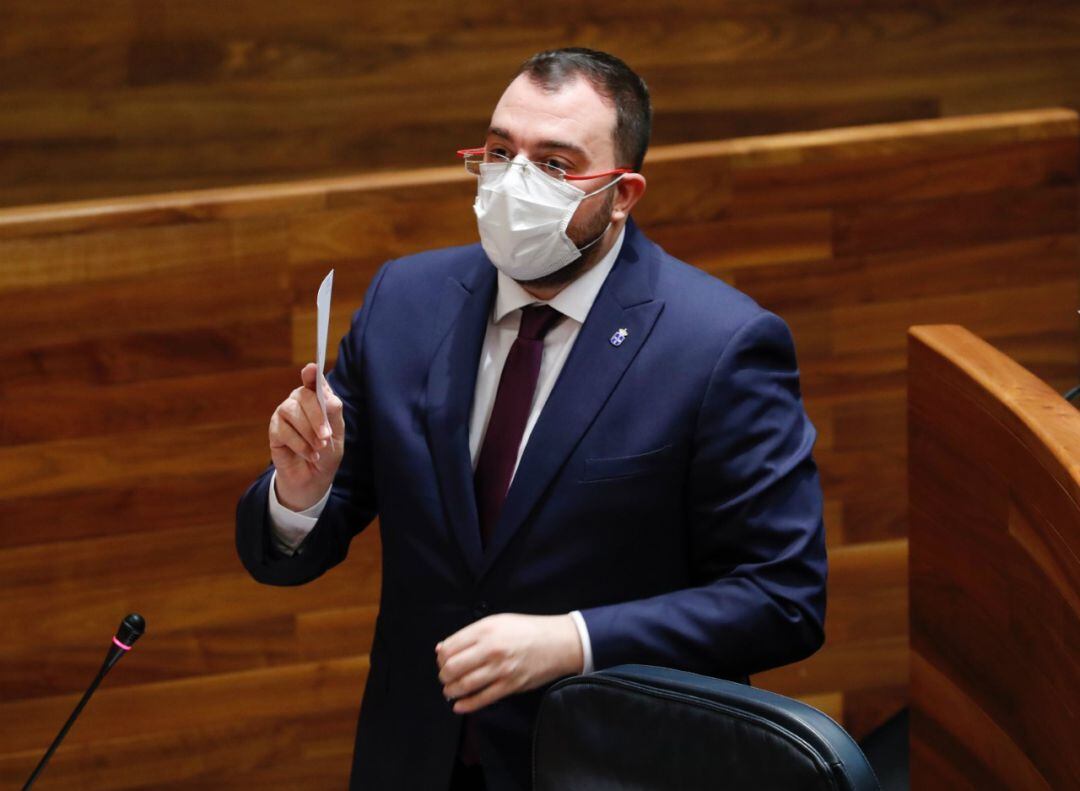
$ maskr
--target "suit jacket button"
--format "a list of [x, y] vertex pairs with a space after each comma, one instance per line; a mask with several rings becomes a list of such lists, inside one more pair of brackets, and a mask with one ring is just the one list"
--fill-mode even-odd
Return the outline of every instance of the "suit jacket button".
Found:
[[475, 604], [474, 613], [479, 619], [489, 614], [491, 611], [490, 605], [485, 601], [480, 601]]

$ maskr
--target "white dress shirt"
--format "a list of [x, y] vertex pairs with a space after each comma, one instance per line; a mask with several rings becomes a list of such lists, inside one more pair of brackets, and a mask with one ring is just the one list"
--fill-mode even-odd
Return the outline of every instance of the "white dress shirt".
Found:
[[[538, 300], [515, 281], [501, 272], [497, 272], [497, 291], [481, 351], [470, 422], [469, 444], [474, 471], [493, 407], [503, 367], [519, 329], [523, 307], [533, 304], [548, 304], [564, 316], [544, 337], [540, 370], [532, 405], [519, 448], [515, 472], [530, 435], [559, 375], [600, 289], [617, 259], [626, 232], [623, 227], [611, 249], [600, 261], [548, 301]], [[292, 554], [314, 526], [329, 497], [329, 489], [318, 503], [301, 512], [294, 512], [281, 504], [276, 495], [276, 471], [269, 490], [269, 513], [275, 546], [285, 554]], [[591, 644], [585, 622], [579, 611], [570, 612], [578, 631], [583, 650], [585, 674], [593, 671]]]

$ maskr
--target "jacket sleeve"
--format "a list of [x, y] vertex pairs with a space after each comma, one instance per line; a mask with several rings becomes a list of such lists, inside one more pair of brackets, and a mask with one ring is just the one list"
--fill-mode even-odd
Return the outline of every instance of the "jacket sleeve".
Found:
[[329, 499], [312, 530], [292, 556], [283, 555], [272, 546], [268, 504], [273, 465], [269, 466], [239, 500], [236, 515], [236, 545], [242, 564], [258, 582], [275, 585], [298, 585], [313, 580], [345, 559], [352, 538], [361, 532], [378, 514], [378, 506], [374, 482], [373, 458], [365, 394], [364, 346], [366, 329], [388, 263], [381, 267], [368, 289], [362, 307], [354, 315], [350, 330], [341, 341], [335, 367], [328, 377], [331, 388], [342, 399], [345, 428], [345, 449], [342, 461], [333, 481]]
[[785, 322], [764, 311], [744, 324], [727, 344], [713, 370], [698, 415], [686, 491], [690, 578], [693, 586], [657, 596], [583, 610], [597, 669], [634, 661], [726, 677], [747, 675], [804, 658], [820, 648], [824, 638], [826, 564], [821, 489], [811, 453], [816, 434], [802, 406], [793, 342]]

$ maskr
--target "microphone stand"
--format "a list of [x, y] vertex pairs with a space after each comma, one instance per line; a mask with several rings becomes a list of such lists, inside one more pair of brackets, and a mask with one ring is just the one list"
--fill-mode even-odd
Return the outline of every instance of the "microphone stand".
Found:
[[132, 646], [145, 629], [145, 621], [137, 614], [133, 613], [125, 618], [120, 628], [98, 673], [27, 781], [22, 791], [28, 791], [37, 779], [83, 709], [107, 673]]
[[23, 787], [23, 791], [28, 791], [44, 769], [49, 760], [92, 695], [110, 668], [104, 663], [97, 675], [54, 740], [30, 777]]

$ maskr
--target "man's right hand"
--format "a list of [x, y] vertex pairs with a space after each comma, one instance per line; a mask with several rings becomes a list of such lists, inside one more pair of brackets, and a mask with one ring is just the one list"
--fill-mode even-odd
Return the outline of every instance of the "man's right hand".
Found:
[[315, 393], [317, 366], [310, 362], [301, 371], [302, 386], [293, 391], [275, 410], [269, 423], [269, 442], [272, 461], [276, 469], [276, 494], [280, 503], [293, 511], [302, 511], [318, 502], [329, 489], [342, 459], [344, 448], [344, 426], [342, 402], [327, 385], [325, 391], [329, 425], [324, 419]]

